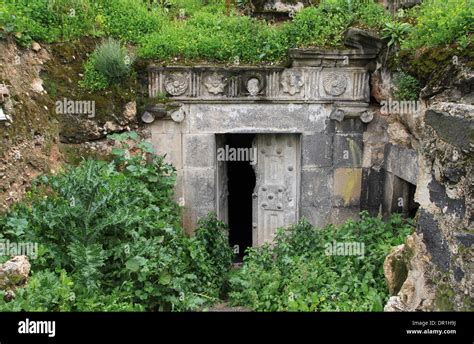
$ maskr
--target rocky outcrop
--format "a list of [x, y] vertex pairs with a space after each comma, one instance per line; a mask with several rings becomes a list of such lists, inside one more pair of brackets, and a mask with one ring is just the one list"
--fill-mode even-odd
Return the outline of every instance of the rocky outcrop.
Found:
[[405, 244], [395, 247], [387, 257], [384, 263], [384, 270], [388, 285], [391, 297], [385, 307], [385, 311], [428, 311], [433, 309], [433, 296], [435, 292], [435, 286], [430, 276], [431, 272], [430, 257], [422, 238], [422, 237], [415, 233], [407, 238]]
[[428, 81], [422, 92], [420, 101], [424, 104], [421, 115], [415, 118], [409, 116], [393, 118], [388, 130], [391, 143], [415, 148], [418, 155], [418, 170], [415, 199], [420, 206], [416, 219], [416, 233], [408, 239], [403, 247], [399, 247], [386, 258], [385, 273], [391, 292], [395, 292], [398, 286], [401, 266], [407, 269], [407, 277], [398, 292], [392, 296], [384, 309], [388, 311], [474, 310], [473, 250], [474, 234], [472, 230], [474, 183], [473, 165], [474, 149], [474, 86], [473, 75], [467, 61], [460, 60], [457, 64], [450, 63], [450, 56], [447, 64], [439, 63], [441, 70], [432, 70], [439, 77]]
[[27, 282], [31, 267], [29, 262], [27, 256], [16, 256], [1, 265], [0, 263], [0, 290], [5, 291], [5, 297], [7, 300], [14, 297], [14, 291], [19, 287], [23, 286]]

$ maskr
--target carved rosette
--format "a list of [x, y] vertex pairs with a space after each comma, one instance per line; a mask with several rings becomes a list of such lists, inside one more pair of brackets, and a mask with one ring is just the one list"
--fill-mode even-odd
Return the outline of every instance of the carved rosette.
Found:
[[327, 94], [334, 96], [338, 96], [344, 93], [347, 87], [348, 83], [347, 77], [342, 73], [335, 72], [331, 72], [326, 75], [323, 80], [323, 87]]
[[175, 96], [183, 95], [186, 91], [188, 87], [188, 78], [187, 74], [178, 72], [177, 72], [169, 74], [164, 81], [164, 85], [165, 89], [170, 95]]
[[296, 94], [296, 93], [300, 93], [301, 89], [304, 84], [303, 77], [300, 72], [289, 70], [285, 71], [281, 74], [281, 81], [282, 89], [284, 93], [287, 93], [292, 96]]
[[227, 84], [227, 80], [224, 76], [215, 72], [212, 74], [207, 76], [204, 80], [204, 84], [206, 87], [209, 93], [211, 93], [215, 95], [222, 93], [224, 93], [224, 88], [225, 88]]

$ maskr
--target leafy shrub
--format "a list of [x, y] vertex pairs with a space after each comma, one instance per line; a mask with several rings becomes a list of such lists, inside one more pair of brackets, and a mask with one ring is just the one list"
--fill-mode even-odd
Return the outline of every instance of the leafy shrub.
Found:
[[400, 44], [404, 38], [408, 35], [411, 29], [411, 25], [407, 23], [395, 22], [387, 22], [383, 30], [383, 38], [389, 39], [388, 46], [389, 48], [392, 47], [396, 49], [400, 48]]
[[[338, 228], [330, 226], [322, 230], [316, 230], [308, 222], [303, 221], [285, 231], [281, 230], [277, 233], [275, 245], [250, 249], [241, 270], [233, 273], [230, 282], [232, 290], [229, 295], [233, 304], [246, 306], [261, 311], [381, 311], [388, 295], [383, 272], [383, 261], [392, 246], [401, 244], [412, 229], [409, 222], [404, 222], [398, 215], [394, 215], [387, 224], [379, 218], [372, 218], [364, 211], [359, 221], [355, 222], [350, 220]], [[326, 245], [335, 242], [363, 242], [365, 246], [365, 256], [326, 255]]]
[[127, 53], [126, 49], [121, 46], [120, 42], [110, 38], [98, 46], [94, 52], [94, 58], [93, 60], [95, 69], [100, 73], [105, 76], [110, 83], [118, 83], [128, 76], [130, 72], [131, 60]]
[[[194, 237], [187, 237], [181, 228], [180, 208], [172, 199], [175, 176], [173, 167], [165, 163], [162, 157], [152, 154], [153, 149], [149, 143], [139, 141], [135, 132], [112, 136], [120, 147], [112, 149], [115, 159], [111, 162], [88, 160], [55, 176], [43, 176], [36, 183], [28, 199], [0, 218], [0, 233], [7, 238], [18, 241], [38, 242], [40, 247], [38, 258], [32, 261], [32, 271], [38, 273], [54, 267], [65, 270], [74, 283], [75, 303], [65, 305], [63, 310], [142, 310], [174, 310], [197, 309], [218, 298], [225, 272], [230, 266], [230, 250], [223, 224], [211, 216], [200, 224]], [[6, 307], [26, 307], [19, 299], [20, 305], [9, 303]], [[26, 301], [37, 296], [28, 294]], [[48, 310], [55, 309], [54, 302]], [[37, 293], [35, 288], [30, 293]]]
[[132, 61], [125, 48], [121, 46], [120, 42], [110, 38], [99, 45], [84, 64], [84, 75], [83, 79], [79, 81], [79, 85], [84, 88], [90, 90], [102, 90], [113, 84], [119, 83], [125, 79], [130, 75]]
[[459, 38], [468, 34], [472, 34], [474, 28], [473, 24], [474, 4], [472, 0], [425, 0], [420, 5], [415, 7], [409, 14], [416, 19], [416, 24], [408, 37], [402, 46], [405, 49], [415, 49], [424, 46], [430, 47], [442, 44], [449, 44], [454, 42]]
[[399, 72], [395, 77], [395, 81], [397, 88], [395, 92], [396, 97], [401, 100], [418, 100], [421, 89], [420, 82], [414, 77], [410, 75], [403, 72]]
[[372, 28], [378, 30], [382, 29], [385, 24], [391, 20], [390, 13], [386, 11], [382, 5], [376, 2], [367, 1], [361, 3], [359, 8], [357, 12], [358, 16], [357, 21], [367, 27]]
[[96, 61], [96, 57], [93, 53], [84, 64], [84, 74], [83, 78], [79, 82], [79, 86], [85, 89], [92, 90], [90, 91], [102, 90], [108, 87], [109, 83], [106, 77], [98, 71], [95, 67]]
[[7, 303], [2, 302], [4, 296], [4, 292], [0, 290], [0, 311], [36, 311], [40, 312], [49, 311], [72, 311], [76, 296], [73, 290], [74, 283], [64, 270], [59, 271], [59, 275], [48, 270], [44, 270], [33, 274], [25, 287], [19, 288], [15, 291], [15, 297], [11, 302]]
[[95, 3], [88, 0], [15, 0], [17, 1], [7, 2], [1, 17], [1, 26], [6, 27], [8, 31], [16, 33], [14, 34], [24, 46], [33, 40], [49, 42], [74, 39], [88, 33], [94, 32], [95, 26], [93, 19]]

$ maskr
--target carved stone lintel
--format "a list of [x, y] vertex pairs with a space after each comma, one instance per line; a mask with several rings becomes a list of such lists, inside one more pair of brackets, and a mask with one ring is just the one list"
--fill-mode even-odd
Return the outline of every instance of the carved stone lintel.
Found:
[[341, 109], [336, 108], [334, 109], [333, 109], [330, 115], [330, 119], [333, 120], [335, 120], [341, 123], [345, 116], [345, 112]]

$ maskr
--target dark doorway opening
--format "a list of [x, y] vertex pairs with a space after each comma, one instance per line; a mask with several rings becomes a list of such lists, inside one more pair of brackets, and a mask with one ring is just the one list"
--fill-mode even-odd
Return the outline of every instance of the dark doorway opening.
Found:
[[229, 152], [241, 152], [235, 156], [235, 160], [231, 159], [227, 159], [228, 195], [228, 204], [229, 238], [230, 245], [236, 249], [237, 261], [241, 261], [247, 248], [252, 246], [252, 196], [256, 182], [254, 167], [249, 160], [241, 161], [245, 156], [250, 157], [250, 152], [254, 153], [252, 149], [252, 143], [255, 135], [251, 134], [228, 134], [225, 141]]
[[414, 219], [417, 213], [420, 204], [415, 201], [416, 185], [410, 183], [406, 183], [408, 184], [408, 197], [409, 203], [408, 201], [407, 217], [410, 218]]

